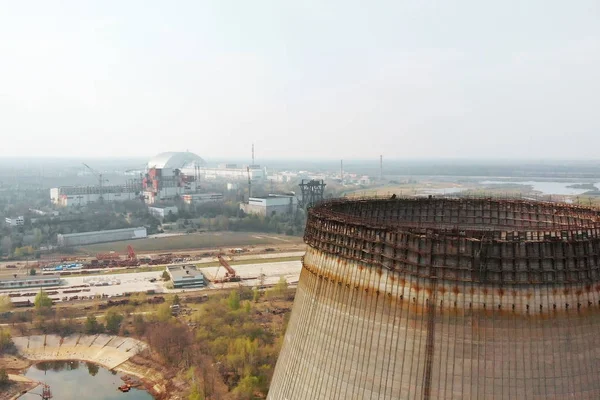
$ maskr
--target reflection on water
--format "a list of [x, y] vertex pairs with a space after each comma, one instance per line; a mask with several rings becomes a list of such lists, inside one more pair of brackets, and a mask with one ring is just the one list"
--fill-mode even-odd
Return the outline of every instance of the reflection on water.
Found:
[[[133, 400], [150, 400], [154, 398], [145, 391], [132, 388], [128, 393], [124, 394], [116, 389], [123, 384], [120, 374], [115, 371], [110, 371], [93, 363], [74, 361], [53, 361], [39, 363], [29, 368], [25, 374], [29, 378], [50, 385], [54, 399], [69, 400], [92, 399], [105, 400], [122, 399]], [[19, 399], [27, 400], [40, 398], [41, 388], [37, 387], [29, 394], [22, 395]]]
[[[589, 191], [591, 189], [572, 188], [571, 186], [575, 183], [555, 182], [531, 181], [503, 181], [487, 180], [479, 183], [483, 185], [522, 185], [531, 186], [533, 191], [536, 191], [546, 195], [580, 195]], [[599, 184], [595, 184], [597, 188]]]

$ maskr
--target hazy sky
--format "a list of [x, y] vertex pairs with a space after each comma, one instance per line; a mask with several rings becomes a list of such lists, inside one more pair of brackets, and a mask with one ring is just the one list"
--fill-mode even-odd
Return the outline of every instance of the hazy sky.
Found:
[[255, 142], [257, 158], [372, 158], [469, 157], [596, 158], [600, 149], [600, 4], [599, 0], [435, 1], [355, 1], [349, 0], [197, 1], [52, 1], [0, 0], [0, 155], [149, 156], [162, 151], [190, 150], [208, 158], [250, 157], [251, 142]]

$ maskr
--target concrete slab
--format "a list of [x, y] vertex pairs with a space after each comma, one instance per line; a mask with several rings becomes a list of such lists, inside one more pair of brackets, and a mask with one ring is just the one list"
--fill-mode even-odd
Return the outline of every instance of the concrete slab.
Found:
[[28, 347], [29, 343], [29, 337], [13, 337], [13, 342], [15, 346], [18, 350], [20, 352], [26, 351]]
[[79, 337], [78, 345], [84, 347], [88, 347], [92, 345], [92, 344], [96, 339], [96, 335], [81, 335], [80, 339]]
[[128, 352], [134, 354], [136, 354], [146, 348], [146, 344], [135, 339], [131, 338], [127, 338], [123, 344], [119, 347], [122, 351]]
[[56, 348], [60, 346], [61, 342], [61, 337], [56, 335], [46, 335], [45, 344], [46, 347], [52, 347]]
[[119, 348], [126, 340], [126, 338], [122, 337], [113, 337], [107, 345], [108, 347]]
[[103, 334], [99, 334], [96, 339], [92, 344], [92, 346], [105, 347], [108, 343], [114, 337], [107, 335]]
[[44, 348], [45, 339], [45, 335], [35, 335], [29, 337], [29, 344], [28, 349], [32, 350]]
[[73, 346], [77, 345], [79, 339], [81, 335], [77, 334], [76, 334], [64, 338], [61, 345], [63, 347], [69, 346]]

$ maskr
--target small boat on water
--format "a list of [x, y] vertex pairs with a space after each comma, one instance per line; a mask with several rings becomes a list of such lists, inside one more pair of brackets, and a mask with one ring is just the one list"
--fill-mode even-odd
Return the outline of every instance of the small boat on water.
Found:
[[125, 384], [118, 387], [118, 390], [122, 392], [129, 392], [131, 388], [131, 385], [127, 384]]

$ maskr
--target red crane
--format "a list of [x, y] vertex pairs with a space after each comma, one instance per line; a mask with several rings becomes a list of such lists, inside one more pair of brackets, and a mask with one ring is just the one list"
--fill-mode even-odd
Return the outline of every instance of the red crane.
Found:
[[135, 252], [131, 245], [128, 245], [127, 248], [128, 255], [127, 258], [130, 261], [136, 261], [137, 259], [136, 253]]
[[225, 280], [230, 281], [239, 281], [240, 279], [236, 272], [229, 264], [220, 254], [218, 258], [220, 265], [224, 267], [225, 268], [227, 272], [225, 275]]

